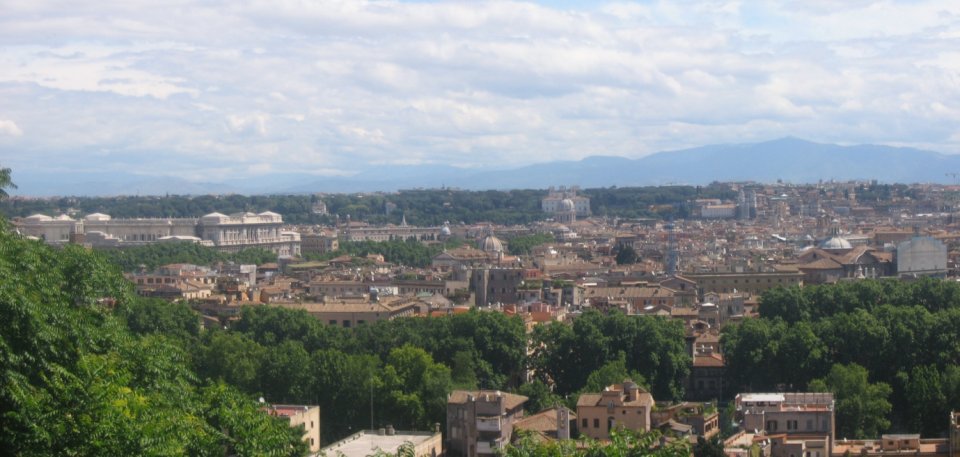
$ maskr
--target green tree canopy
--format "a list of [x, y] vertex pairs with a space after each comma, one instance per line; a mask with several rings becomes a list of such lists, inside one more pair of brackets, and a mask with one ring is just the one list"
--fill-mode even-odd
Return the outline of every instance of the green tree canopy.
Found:
[[837, 430], [838, 437], [859, 438], [876, 438], [890, 427], [890, 422], [887, 417], [891, 410], [891, 405], [888, 399], [892, 391], [889, 385], [882, 383], [869, 383], [867, 369], [856, 364], [843, 365], [835, 363], [825, 378], [811, 381], [808, 389], [813, 392], [831, 392], [835, 395]]

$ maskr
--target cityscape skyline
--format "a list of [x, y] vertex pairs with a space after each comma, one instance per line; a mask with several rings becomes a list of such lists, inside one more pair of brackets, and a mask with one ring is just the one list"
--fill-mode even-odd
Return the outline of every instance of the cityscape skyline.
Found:
[[960, 136], [953, 129], [960, 117], [957, 83], [960, 12], [946, 1], [773, 2], [753, 3], [714, 1], [619, 3], [565, 2], [355, 2], [206, 4], [185, 1], [159, 6], [132, 2], [92, 5], [61, 5], [53, 2], [5, 3], [0, 26], [0, 162], [17, 174], [128, 173], [144, 176], [178, 176], [190, 181], [224, 181], [293, 172], [325, 176], [350, 176], [360, 165], [452, 165], [462, 167], [510, 167], [593, 156], [641, 157], [657, 152], [712, 144], [757, 142], [791, 135], [823, 143], [907, 146], [950, 154], [960, 153]]

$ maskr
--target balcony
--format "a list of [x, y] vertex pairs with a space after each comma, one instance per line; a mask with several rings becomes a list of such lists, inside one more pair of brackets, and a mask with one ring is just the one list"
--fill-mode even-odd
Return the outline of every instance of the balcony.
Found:
[[478, 432], [500, 432], [502, 428], [501, 419], [499, 416], [478, 416], [476, 422], [476, 428]]
[[476, 447], [476, 451], [478, 455], [493, 455], [498, 453], [502, 449], [503, 445], [503, 441], [499, 440], [495, 440], [493, 441], [477, 441]]

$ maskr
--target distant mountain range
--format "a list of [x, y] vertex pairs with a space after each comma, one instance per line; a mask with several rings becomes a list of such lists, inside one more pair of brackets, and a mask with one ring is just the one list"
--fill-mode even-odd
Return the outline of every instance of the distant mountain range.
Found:
[[308, 174], [277, 174], [223, 183], [189, 181], [177, 178], [109, 173], [83, 174], [19, 173], [14, 169], [15, 195], [47, 196], [58, 195], [136, 195], [241, 193], [245, 194], [386, 191], [415, 188], [455, 187], [474, 190], [493, 189], [543, 188], [560, 185], [578, 185], [584, 188], [678, 184], [705, 184], [715, 181], [741, 181], [810, 183], [825, 180], [875, 179], [881, 182], [912, 183], [916, 182], [951, 183], [956, 181], [947, 173], [960, 173], [960, 155], [947, 155], [931, 151], [875, 145], [844, 146], [816, 143], [794, 138], [748, 144], [713, 145], [683, 150], [660, 152], [637, 159], [593, 155], [578, 161], [556, 161], [509, 169], [469, 169], [440, 165], [373, 167], [348, 177], [319, 177]]

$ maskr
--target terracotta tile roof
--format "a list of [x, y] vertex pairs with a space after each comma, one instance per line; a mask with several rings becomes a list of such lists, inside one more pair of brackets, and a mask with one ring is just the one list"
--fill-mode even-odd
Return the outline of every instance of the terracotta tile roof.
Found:
[[694, 357], [693, 364], [694, 367], [723, 367], [724, 363], [722, 355], [717, 353], [713, 353], [708, 355], [698, 355]]
[[[519, 429], [532, 431], [543, 432], [547, 434], [556, 434], [558, 422], [557, 421], [558, 408], [550, 408], [522, 419], [514, 423], [514, 429], [517, 430]], [[571, 411], [568, 417], [572, 420], [576, 419], [576, 414]]]
[[500, 395], [504, 397], [504, 405], [509, 410], [520, 406], [528, 400], [528, 397], [520, 395], [505, 392], [485, 390], [475, 391], [454, 390], [448, 397], [448, 404], [463, 404], [468, 402], [468, 396], [472, 396], [478, 398], [484, 395], [492, 395], [490, 396]]
[[798, 269], [803, 270], [826, 270], [841, 269], [842, 265], [838, 262], [831, 258], [824, 257], [805, 264], [798, 265]]

